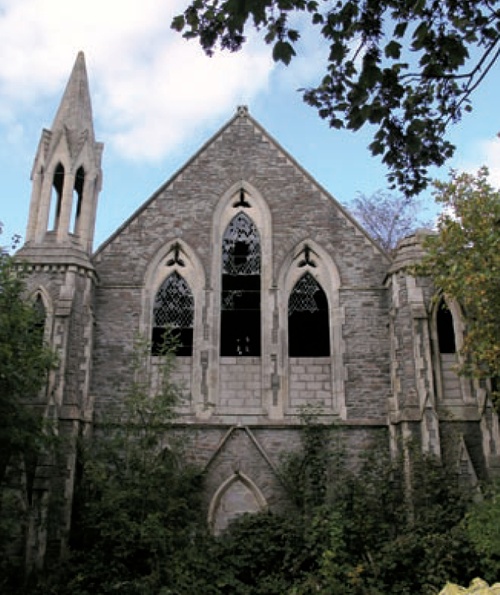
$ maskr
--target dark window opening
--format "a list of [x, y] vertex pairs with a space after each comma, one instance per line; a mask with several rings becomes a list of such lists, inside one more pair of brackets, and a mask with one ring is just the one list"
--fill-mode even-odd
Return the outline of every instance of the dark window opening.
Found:
[[56, 230], [59, 222], [62, 201], [62, 197], [64, 182], [64, 176], [65, 174], [63, 165], [59, 162], [53, 175], [53, 188], [55, 191], [55, 197], [51, 197], [51, 213], [50, 218], [52, 230]]
[[438, 338], [439, 352], [443, 354], [452, 354], [456, 352], [455, 332], [453, 322], [453, 317], [451, 312], [444, 301], [442, 299], [438, 306], [436, 320]]
[[260, 277], [261, 263], [260, 236], [257, 229], [249, 217], [241, 211], [230, 222], [224, 234], [222, 248], [222, 285], [221, 308], [221, 335], [220, 352], [221, 356], [260, 356], [261, 348], [261, 281]]
[[325, 292], [310, 273], [306, 273], [299, 280], [294, 287], [290, 295], [288, 305], [288, 329], [289, 357], [325, 357], [330, 355], [330, 344], [329, 321], [328, 302]]
[[73, 227], [72, 231], [76, 234], [78, 231], [78, 226], [81, 210], [85, 177], [85, 173], [84, 169], [81, 165], [76, 172], [74, 187], [73, 192], [73, 203], [72, 207], [73, 211], [71, 219], [73, 222]]
[[173, 272], [163, 283], [156, 294], [153, 311], [152, 348], [152, 355], [160, 355], [165, 347], [165, 336], [167, 329], [177, 341], [175, 352], [178, 356], [192, 356], [193, 340], [194, 300], [188, 284], [177, 272]]
[[42, 297], [38, 294], [35, 301], [33, 305], [34, 314], [32, 327], [33, 339], [38, 345], [42, 345], [44, 340], [45, 327], [46, 323], [46, 312]]

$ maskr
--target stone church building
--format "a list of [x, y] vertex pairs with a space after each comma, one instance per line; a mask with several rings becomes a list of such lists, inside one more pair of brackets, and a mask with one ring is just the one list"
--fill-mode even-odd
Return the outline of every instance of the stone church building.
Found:
[[[305, 405], [315, 406], [320, 422], [334, 423], [343, 431], [348, 456], [354, 463], [373, 438], [383, 436], [392, 453], [410, 437], [473, 481], [492, 475], [500, 466], [499, 424], [488, 395], [488, 386], [454, 374], [464, 327], [459, 305], [432, 298], [430, 281], [409, 275], [408, 267], [422, 255], [419, 233], [401, 242], [394, 256], [387, 255], [340, 204], [297, 163], [243, 107], [95, 251], [93, 241], [98, 199], [102, 183], [101, 159], [104, 145], [96, 140], [84, 56], [79, 53], [51, 129], [43, 130], [32, 170], [32, 195], [25, 243], [17, 255], [28, 264], [28, 291], [45, 316], [45, 336], [59, 355], [59, 367], [51, 374], [43, 405], [68, 445], [58, 470], [38, 468], [34, 479], [32, 549], [38, 562], [63, 548], [70, 528], [76, 465], [76, 440], [120, 401], [130, 378], [134, 338], [140, 333], [152, 341], [149, 366], [158, 362], [159, 338], [167, 325], [173, 328], [180, 338], [174, 375], [185, 396], [177, 422], [192, 433], [192, 457], [206, 469], [207, 517], [216, 532], [222, 530], [233, 516], [245, 511], [281, 508], [287, 497], [277, 471], [282, 456], [299, 445], [300, 410]], [[57, 527], [43, 522], [53, 498], [64, 502]]]

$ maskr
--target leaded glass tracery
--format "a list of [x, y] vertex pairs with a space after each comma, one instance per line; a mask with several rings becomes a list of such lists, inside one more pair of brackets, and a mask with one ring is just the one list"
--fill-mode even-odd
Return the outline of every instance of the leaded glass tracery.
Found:
[[179, 345], [176, 351], [177, 355], [192, 355], [194, 308], [194, 300], [190, 287], [183, 277], [174, 271], [162, 284], [156, 294], [153, 309], [153, 325], [152, 350], [154, 355], [160, 353], [165, 329], [170, 328], [179, 341]]
[[289, 355], [293, 357], [321, 357], [330, 355], [329, 320], [328, 301], [325, 293], [318, 282], [310, 273], [306, 273], [298, 280], [289, 296], [288, 311]]
[[243, 212], [238, 212], [226, 228], [222, 241], [222, 284], [221, 307], [221, 343], [220, 348], [222, 356], [260, 356], [260, 303], [261, 283], [260, 279], [261, 259], [261, 250], [259, 233], [253, 221]]
[[223, 268], [223, 274], [238, 275], [254, 275], [260, 273], [260, 239], [258, 231], [251, 219], [244, 213], [240, 211], [231, 221], [226, 229], [223, 238], [222, 250]]
[[319, 310], [319, 306], [315, 298], [316, 293], [318, 298], [321, 295], [317, 292], [322, 292], [321, 288], [317, 282], [311, 274], [307, 273], [298, 280], [290, 296], [288, 309], [289, 311], [289, 315], [296, 311], [302, 312], [304, 311], [311, 312], [315, 312]]

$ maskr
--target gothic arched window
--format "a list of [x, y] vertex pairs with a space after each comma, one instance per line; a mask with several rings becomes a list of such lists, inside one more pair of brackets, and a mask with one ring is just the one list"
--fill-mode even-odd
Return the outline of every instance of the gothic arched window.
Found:
[[33, 332], [34, 337], [35, 341], [39, 344], [43, 344], [46, 323], [47, 317], [46, 309], [42, 298], [40, 294], [38, 293], [35, 300], [33, 304], [34, 315]]
[[289, 357], [325, 357], [330, 355], [330, 350], [328, 300], [325, 293], [314, 277], [310, 273], [306, 273], [298, 280], [289, 296], [288, 307], [288, 329]]
[[221, 308], [221, 328], [220, 351], [221, 356], [260, 356], [261, 344], [261, 281], [260, 277], [261, 269], [261, 251], [260, 238], [257, 228], [250, 218], [244, 213], [240, 211], [230, 222], [223, 236], [222, 247], [222, 285]]
[[83, 166], [80, 166], [77, 171], [75, 177], [73, 193], [72, 215], [71, 218], [73, 227], [72, 228], [72, 233], [77, 234], [78, 232], [78, 225], [81, 212], [82, 203], [84, 183], [85, 179], [85, 172]]
[[166, 329], [170, 329], [179, 342], [176, 351], [176, 355], [183, 356], [192, 356], [193, 337], [194, 301], [192, 293], [188, 284], [175, 270], [161, 285], [155, 297], [153, 311], [152, 350], [153, 355], [161, 355]]
[[55, 230], [57, 229], [59, 223], [59, 219], [61, 211], [62, 197], [65, 173], [64, 166], [59, 162], [54, 172], [52, 184], [53, 188], [55, 191], [55, 196], [51, 196], [51, 212], [49, 216], [50, 218], [50, 229]]
[[453, 321], [453, 315], [443, 299], [442, 298], [438, 305], [436, 315], [436, 323], [438, 339], [439, 353], [444, 354], [452, 354], [456, 352], [456, 348], [455, 333]]

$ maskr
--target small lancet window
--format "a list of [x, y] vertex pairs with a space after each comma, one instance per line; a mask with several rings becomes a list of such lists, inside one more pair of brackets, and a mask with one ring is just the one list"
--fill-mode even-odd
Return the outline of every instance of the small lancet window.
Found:
[[222, 285], [221, 308], [221, 335], [220, 352], [221, 356], [260, 356], [261, 344], [261, 281], [260, 277], [261, 267], [261, 255], [260, 238], [257, 228], [250, 218], [243, 212], [239, 212], [230, 222], [224, 234], [222, 244]]
[[190, 287], [184, 279], [175, 270], [163, 283], [160, 287], [155, 298], [153, 312], [152, 347], [152, 355], [160, 355], [164, 344], [164, 337], [166, 329], [170, 329], [178, 341], [176, 356], [192, 356], [193, 340], [194, 300]]
[[85, 172], [83, 166], [80, 166], [76, 172], [73, 192], [73, 196], [72, 211], [71, 221], [73, 221], [72, 233], [77, 234], [78, 232], [78, 226], [81, 212], [83, 192], [85, 177]]
[[288, 303], [288, 325], [289, 357], [325, 357], [330, 355], [329, 321], [328, 302], [325, 292], [310, 273], [306, 273], [296, 283], [290, 295]]
[[34, 317], [33, 318], [33, 337], [37, 344], [43, 344], [45, 330], [46, 320], [47, 318], [45, 306], [42, 298], [40, 294], [38, 294], [33, 304]]
[[58, 226], [61, 211], [62, 197], [64, 182], [65, 171], [62, 164], [58, 163], [54, 173], [52, 185], [56, 195], [51, 195], [51, 207], [50, 220], [51, 230], [56, 230]]
[[455, 334], [453, 320], [453, 315], [443, 299], [442, 298], [437, 307], [436, 320], [439, 350], [440, 354], [452, 354], [456, 352], [456, 347]]

